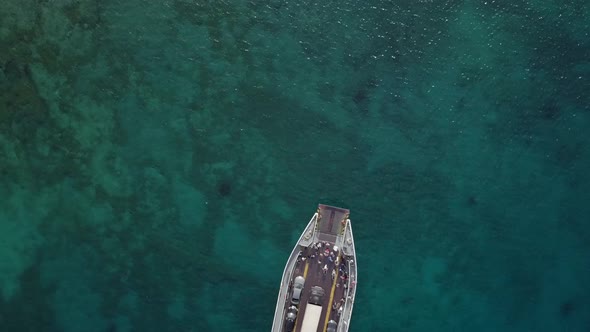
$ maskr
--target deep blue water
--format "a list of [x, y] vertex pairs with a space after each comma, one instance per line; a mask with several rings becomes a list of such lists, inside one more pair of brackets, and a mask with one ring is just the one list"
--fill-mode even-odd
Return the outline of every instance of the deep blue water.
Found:
[[563, 1], [296, 1], [3, 0], [0, 4], [0, 331], [97, 332], [190, 331], [270, 331], [282, 269], [296, 239], [320, 202], [350, 208], [358, 254], [359, 282], [350, 331], [590, 331], [590, 37], [589, 2], [581, 0]]

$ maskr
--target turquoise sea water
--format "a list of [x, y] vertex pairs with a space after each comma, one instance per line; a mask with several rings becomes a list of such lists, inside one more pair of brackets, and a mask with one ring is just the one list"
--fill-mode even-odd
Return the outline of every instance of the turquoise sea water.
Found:
[[293, 245], [320, 202], [350, 208], [358, 254], [359, 280], [351, 331], [590, 331], [590, 4], [586, 1], [425, 1], [294, 1], [2, 0], [0, 10], [0, 331], [126, 332], [155, 331], [270, 331], [281, 273]]

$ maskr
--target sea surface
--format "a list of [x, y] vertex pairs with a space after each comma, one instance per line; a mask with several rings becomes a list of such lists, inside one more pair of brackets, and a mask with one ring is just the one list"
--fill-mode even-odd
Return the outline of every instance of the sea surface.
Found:
[[590, 3], [586, 0], [475, 1], [279, 0], [1, 0], [0, 5], [0, 332], [270, 331], [282, 272], [292, 247], [320, 202], [350, 209], [358, 255], [358, 287], [350, 331], [590, 331]]

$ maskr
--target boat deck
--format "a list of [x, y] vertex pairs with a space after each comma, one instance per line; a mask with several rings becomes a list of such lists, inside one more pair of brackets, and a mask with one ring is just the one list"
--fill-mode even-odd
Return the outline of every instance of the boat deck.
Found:
[[[298, 309], [298, 314], [294, 330], [296, 332], [300, 332], [306, 308], [311, 294], [310, 290], [314, 286], [321, 286], [325, 293], [322, 299], [322, 314], [318, 325], [317, 332], [325, 332], [328, 321], [332, 320], [339, 322], [339, 316], [342, 310], [338, 310], [345, 302], [349, 285], [349, 269], [354, 257], [344, 255], [342, 247], [348, 214], [348, 210], [320, 205], [320, 216], [316, 230], [314, 243], [308, 246], [299, 246], [299, 252], [289, 283], [285, 308], [290, 306], [290, 296], [294, 279], [298, 276], [304, 276], [305, 282]], [[336, 245], [337, 250], [333, 250]]]
[[[345, 297], [345, 284], [342, 273], [340, 273], [339, 268], [335, 264], [324, 257], [317, 255], [313, 258], [307, 259], [305, 254], [306, 259], [297, 263], [293, 279], [297, 276], [303, 275], [305, 279], [305, 286], [300, 301], [299, 312], [294, 331], [299, 332], [305, 311], [310, 295], [310, 290], [312, 286], [319, 286], [323, 288], [325, 292], [321, 304], [323, 308], [317, 332], [324, 332], [326, 325], [329, 320], [333, 320], [338, 321], [337, 310], [333, 308], [343, 304]], [[332, 280], [332, 271], [334, 270], [335, 278]], [[323, 269], [327, 264], [327, 270]], [[333, 243], [329, 245], [333, 247]]]

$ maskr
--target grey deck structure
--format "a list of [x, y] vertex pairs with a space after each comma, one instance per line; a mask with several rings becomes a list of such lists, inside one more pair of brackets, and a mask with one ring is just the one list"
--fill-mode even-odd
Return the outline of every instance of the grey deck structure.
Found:
[[283, 273], [271, 332], [288, 332], [285, 317], [291, 302], [293, 280], [298, 276], [304, 276], [305, 283], [298, 308], [298, 312], [293, 331], [298, 332], [310, 332], [301, 330], [305, 312], [311, 292], [311, 288], [315, 286], [321, 287], [325, 293], [321, 300], [322, 312], [318, 326], [317, 332], [325, 332], [328, 321], [333, 319], [337, 324], [337, 332], [343, 332], [348, 331], [355, 297], [357, 277], [356, 255], [353, 236], [349, 216], [349, 210], [320, 204], [295, 246], [288, 260]]

